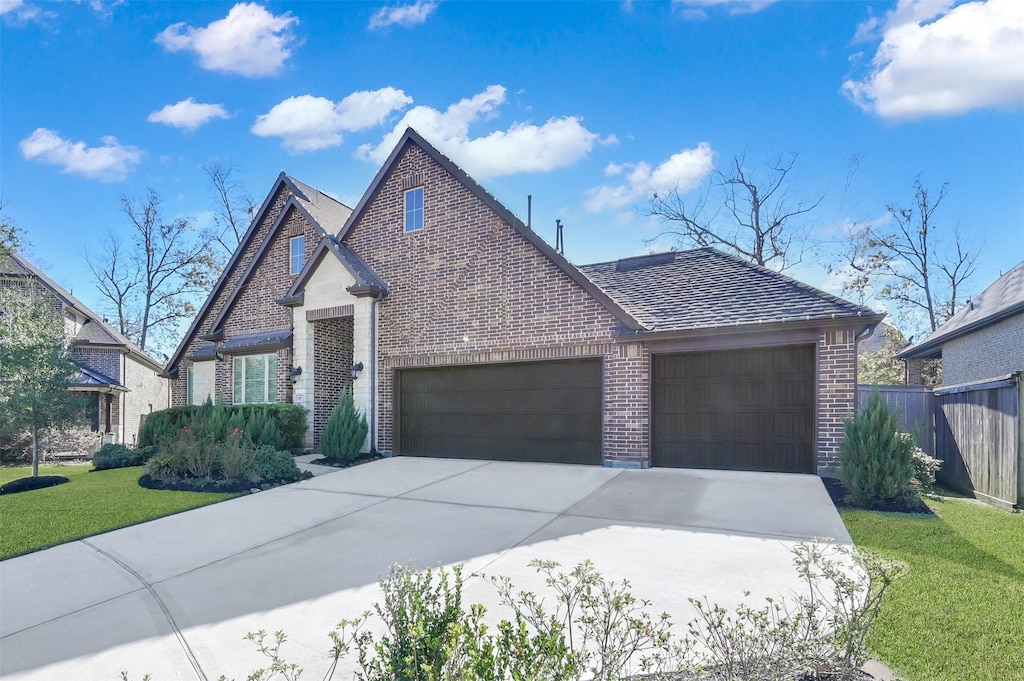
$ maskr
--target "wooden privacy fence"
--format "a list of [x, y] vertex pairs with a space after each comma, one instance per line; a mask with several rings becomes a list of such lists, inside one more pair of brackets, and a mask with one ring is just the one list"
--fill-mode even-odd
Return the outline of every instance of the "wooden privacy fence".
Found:
[[891, 409], [897, 410], [899, 415], [898, 429], [904, 432], [916, 433], [918, 445], [928, 455], [935, 456], [934, 424], [934, 400], [931, 388], [924, 386], [890, 385], [858, 385], [857, 394], [857, 412], [865, 407], [872, 392], [876, 390]]
[[940, 482], [951, 488], [970, 493], [985, 501], [1005, 508], [1024, 505], [1024, 423], [1021, 418], [1022, 386], [1019, 373], [991, 380], [936, 389], [920, 386], [858, 385], [857, 411], [866, 405], [872, 391], [877, 390], [890, 407], [899, 410], [899, 430], [917, 433], [918, 446], [927, 453], [942, 460], [942, 467], [937, 476]]

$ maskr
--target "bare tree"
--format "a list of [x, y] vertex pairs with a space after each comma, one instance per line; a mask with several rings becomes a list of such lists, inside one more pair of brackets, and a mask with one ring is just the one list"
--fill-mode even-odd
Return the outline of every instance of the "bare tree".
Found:
[[191, 218], [177, 218], [167, 223], [160, 216], [160, 195], [150, 188], [145, 201], [140, 203], [125, 197], [121, 197], [121, 207], [131, 224], [131, 238], [127, 244], [112, 233], [104, 240], [102, 254], [86, 257], [101, 293], [117, 314], [119, 330], [144, 350], [157, 338], [171, 334], [179, 321], [189, 318], [195, 313], [195, 300], [208, 292], [217, 269], [206, 239], [195, 238]]
[[964, 284], [975, 272], [975, 263], [980, 251], [968, 249], [958, 230], [954, 230], [952, 246], [941, 249], [935, 234], [934, 214], [947, 195], [948, 183], [944, 183], [933, 196], [917, 176], [914, 181], [914, 206], [907, 208], [890, 203], [885, 206], [890, 219], [879, 223], [857, 223], [850, 228], [842, 264], [830, 267], [832, 272], [845, 270], [854, 274], [844, 285], [844, 290], [864, 298], [870, 290], [881, 299], [893, 302], [904, 318], [902, 326], [911, 327], [909, 318], [919, 314], [925, 317], [929, 330], [933, 331], [956, 312], [964, 300]]
[[691, 204], [687, 204], [682, 193], [677, 188], [663, 195], [655, 193], [642, 213], [655, 217], [669, 227], [658, 236], [673, 235], [686, 247], [714, 247], [723, 249], [755, 264], [783, 271], [799, 263], [808, 249], [808, 235], [806, 226], [799, 224], [799, 217], [817, 208], [824, 196], [810, 202], [794, 195], [787, 182], [797, 160], [797, 154], [787, 154], [768, 159], [762, 167], [747, 168], [745, 155], [734, 158], [727, 172], [715, 170], [709, 183]]
[[11, 253], [18, 251], [21, 244], [21, 232], [12, 221], [4, 212], [6, 204], [0, 197], [0, 266], [5, 265], [7, 259]]
[[203, 169], [211, 183], [215, 197], [216, 205], [214, 217], [215, 228], [207, 235], [214, 246], [213, 256], [220, 270], [236, 249], [260, 205], [236, 178], [237, 168], [219, 161], [214, 161], [204, 165]]

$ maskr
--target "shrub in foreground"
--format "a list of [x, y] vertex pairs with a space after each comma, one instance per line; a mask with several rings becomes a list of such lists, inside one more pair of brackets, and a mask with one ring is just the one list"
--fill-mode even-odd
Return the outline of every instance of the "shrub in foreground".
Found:
[[132, 448], [119, 444], [109, 443], [102, 446], [93, 457], [93, 470], [97, 471], [143, 465], [156, 454], [157, 447], [148, 447]]
[[846, 420], [844, 426], [844, 438], [840, 446], [840, 458], [839, 477], [850, 491], [852, 503], [868, 506], [874, 503], [894, 499], [908, 493], [910, 482], [915, 473], [913, 460], [914, 440], [897, 431], [897, 413], [889, 408], [878, 392], [874, 391], [870, 396], [866, 408], [857, 413], [855, 418]]
[[279, 451], [268, 445], [256, 446], [243, 431], [237, 429], [222, 442], [215, 442], [210, 436], [198, 434], [186, 427], [176, 433], [162, 439], [157, 452], [146, 465], [145, 474], [154, 480], [165, 483], [194, 483], [198, 488], [210, 483], [238, 483], [289, 482], [299, 479], [300, 472], [290, 452]]
[[[355, 652], [358, 678], [364, 681], [499, 681], [599, 679], [605, 681], [640, 679], [674, 681], [851, 681], [864, 678], [859, 670], [867, 660], [866, 637], [890, 585], [904, 573], [902, 564], [831, 543], [802, 543], [793, 548], [794, 564], [806, 587], [789, 601], [768, 599], [763, 607], [743, 605], [731, 612], [705, 599], [690, 599], [699, 615], [684, 626], [682, 637], [675, 639], [669, 615], [650, 615], [650, 602], [634, 597], [629, 582], [607, 580], [588, 560], [565, 572], [550, 560], [530, 563], [544, 577], [545, 593], [517, 590], [507, 577], [490, 577], [502, 605], [511, 615], [492, 629], [483, 622], [484, 605], [462, 606], [462, 566], [420, 571], [398, 565], [378, 581], [383, 597], [367, 614], [342, 622], [330, 633], [332, 665], [326, 679], [332, 678], [339, 660]], [[284, 632], [257, 631], [246, 636], [270, 662], [269, 668], [254, 671], [248, 679], [298, 679], [303, 670], [283, 657]], [[372, 632], [367, 625], [373, 617], [380, 621]]]
[[245, 431], [256, 446], [269, 445], [279, 450], [290, 451], [301, 449], [306, 429], [306, 410], [299, 405], [285, 403], [232, 405], [226, 404], [214, 404], [208, 399], [203, 405], [189, 405], [173, 407], [149, 414], [139, 436], [140, 446], [157, 444], [164, 438], [173, 436], [184, 428], [203, 437], [208, 437], [217, 442], [225, 441], [229, 435], [237, 430]]
[[368, 423], [365, 415], [356, 408], [352, 390], [343, 390], [338, 404], [332, 412], [326, 423], [322, 433], [320, 445], [323, 456], [333, 461], [342, 462], [352, 461], [359, 455], [368, 432]]

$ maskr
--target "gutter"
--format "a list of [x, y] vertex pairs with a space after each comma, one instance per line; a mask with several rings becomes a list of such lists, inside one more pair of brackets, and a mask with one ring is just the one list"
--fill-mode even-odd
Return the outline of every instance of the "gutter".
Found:
[[[858, 340], [869, 337], [877, 324], [884, 319], [885, 315], [881, 313], [865, 314], [859, 313], [855, 316], [849, 316], [825, 318], [799, 318], [764, 323], [728, 324], [682, 329], [658, 331], [629, 331], [617, 333], [616, 342], [625, 342], [685, 339], [706, 336], [713, 333], [746, 334], [759, 334], [773, 331], [788, 330], [806, 330], [832, 326], [846, 326], [863, 323], [864, 327], [856, 337]], [[868, 328], [872, 332], [860, 337]]]

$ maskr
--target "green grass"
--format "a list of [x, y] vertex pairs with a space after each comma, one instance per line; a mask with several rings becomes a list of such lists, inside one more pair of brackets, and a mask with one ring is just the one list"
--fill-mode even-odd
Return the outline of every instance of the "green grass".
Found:
[[[221, 501], [238, 495], [149, 490], [137, 485], [143, 468], [133, 467], [89, 473], [90, 464], [70, 466], [42, 466], [39, 475], [58, 475], [70, 478], [68, 483], [43, 489], [0, 496], [0, 560], [70, 541]], [[0, 468], [0, 485], [30, 475], [30, 468]]]
[[940, 516], [936, 518], [907, 517], [868, 511], [845, 511], [841, 514], [857, 546], [877, 551], [904, 561], [909, 566], [909, 574], [893, 586], [868, 639], [872, 653], [910, 681], [1024, 681], [1024, 516], [990, 508], [968, 500], [946, 497], [928, 503]]

